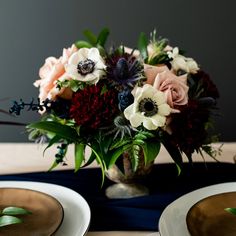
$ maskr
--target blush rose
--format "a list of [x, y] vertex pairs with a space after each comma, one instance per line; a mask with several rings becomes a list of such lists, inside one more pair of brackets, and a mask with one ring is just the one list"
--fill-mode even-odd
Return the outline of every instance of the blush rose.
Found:
[[185, 105], [188, 103], [188, 90], [189, 88], [187, 84], [187, 74], [181, 75], [182, 76], [177, 76], [170, 71], [169, 70], [165, 70], [157, 75], [154, 82], [153, 86], [158, 90], [162, 91], [165, 95], [167, 100], [167, 104], [173, 109], [172, 112], [179, 112], [179, 110], [175, 109], [176, 106], [180, 106]]
[[70, 79], [67, 74], [66, 76], [65, 70], [65, 66], [67, 63], [71, 55], [78, 50], [74, 44], [69, 48], [67, 49], [63, 49], [63, 55], [59, 58], [52, 57], [48, 57], [45, 61], [45, 64], [40, 68], [39, 73], [40, 80], [35, 81], [34, 86], [39, 87], [39, 98], [41, 102], [47, 99], [55, 100], [56, 97], [59, 96], [65, 99], [71, 99], [72, 97], [72, 91], [68, 88], [60, 88], [62, 89], [57, 88], [57, 81], [59, 80], [64, 81], [62, 80]]

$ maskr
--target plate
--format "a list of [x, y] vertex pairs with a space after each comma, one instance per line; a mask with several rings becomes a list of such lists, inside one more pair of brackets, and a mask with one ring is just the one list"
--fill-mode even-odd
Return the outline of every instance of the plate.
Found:
[[202, 188], [189, 193], [184, 195], [176, 200], [166, 207], [161, 216], [159, 220], [159, 225], [158, 225], [161, 236], [188, 236], [190, 235], [187, 227], [186, 218], [188, 212], [192, 206], [201, 200], [207, 197], [222, 193], [231, 192], [236, 191], [236, 182], [226, 183], [218, 184]]
[[16, 188], [0, 188], [0, 210], [10, 206], [20, 207], [25, 209], [33, 213], [29, 215], [20, 215], [17, 217], [23, 220], [22, 224], [16, 224], [9, 226], [1, 228], [0, 235], [15, 235], [15, 231], [20, 235], [28, 236], [39, 235], [51, 235], [56, 232], [62, 222], [63, 218], [63, 209], [61, 204], [53, 197], [47, 194], [38, 191], [26, 189]]
[[226, 208], [231, 207], [236, 209], [236, 192], [228, 192], [226, 193], [222, 193], [211, 196], [203, 199], [198, 202], [191, 207], [187, 214], [186, 220], [188, 229], [191, 235], [192, 236], [213, 236], [211, 235], [218, 236], [236, 236], [236, 216], [224, 210]]
[[64, 218], [61, 225], [57, 231], [55, 236], [82, 236], [86, 234], [88, 230], [90, 222], [91, 214], [90, 209], [86, 201], [81, 195], [74, 191], [68, 188], [54, 184], [26, 181], [0, 181], [0, 188], [19, 188], [24, 189], [35, 190], [49, 195], [56, 199], [62, 205], [64, 212]]

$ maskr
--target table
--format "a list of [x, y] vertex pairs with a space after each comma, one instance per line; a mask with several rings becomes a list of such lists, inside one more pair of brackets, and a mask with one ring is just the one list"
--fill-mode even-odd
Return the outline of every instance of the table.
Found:
[[[0, 157], [1, 160], [0, 173], [5, 175], [0, 176], [0, 179], [14, 179], [15, 174], [26, 173], [30, 174], [17, 175], [17, 178], [23, 177], [25, 179], [33, 178], [36, 182], [41, 179], [43, 174], [45, 182], [55, 183], [68, 186], [78, 191], [89, 203], [94, 211], [95, 217], [98, 213], [99, 207], [106, 206], [105, 212], [110, 212], [114, 205], [121, 207], [121, 214], [124, 206], [132, 207], [139, 212], [143, 212], [146, 217], [156, 217], [156, 222], [148, 225], [144, 222], [144, 225], [140, 225], [136, 228], [135, 221], [131, 224], [128, 222], [123, 222], [123, 228], [117, 228], [117, 224], [109, 226], [105, 229], [100, 227], [99, 222], [92, 222], [88, 236], [111, 235], [129, 236], [134, 235], [146, 236], [157, 230], [157, 220], [161, 213], [168, 204], [185, 193], [197, 188], [221, 182], [236, 181], [236, 165], [233, 165], [236, 152], [236, 143], [226, 143], [223, 147], [223, 153], [219, 160], [226, 163], [209, 163], [207, 172], [201, 158], [197, 154], [193, 158], [199, 162], [192, 167], [186, 163], [185, 167], [181, 176], [177, 178], [175, 164], [170, 164], [171, 160], [165, 150], [162, 150], [156, 161], [154, 175], [150, 176], [151, 181], [148, 181], [149, 184], [156, 181], [156, 186], [148, 186], [152, 189], [150, 199], [140, 198], [135, 201], [131, 200], [119, 201], [110, 201], [111, 206], [104, 203], [103, 195], [102, 191], [97, 194], [101, 197], [97, 202], [92, 199], [94, 192], [88, 192], [84, 185], [79, 187], [73, 186], [74, 180], [78, 178], [87, 180], [88, 172], [90, 173], [89, 176], [95, 175], [99, 175], [99, 169], [92, 169], [90, 168], [82, 170], [76, 175], [72, 175], [73, 172], [69, 170], [73, 167], [73, 158], [68, 158], [68, 166], [58, 168], [63, 171], [54, 171], [50, 173], [37, 173], [40, 171], [46, 171], [50, 165], [53, 159], [53, 150], [47, 152], [45, 157], [42, 157], [43, 148], [31, 143], [0, 143], [1, 152]], [[71, 181], [71, 185], [62, 181], [58, 183], [59, 175], [63, 180], [66, 175]], [[93, 189], [100, 186], [100, 182], [99, 178], [92, 178], [97, 180]], [[68, 153], [73, 157], [73, 147]], [[199, 175], [205, 182], [197, 180]], [[105, 185], [109, 185], [110, 181], [106, 181]], [[212, 159], [207, 158], [207, 161], [212, 162]], [[144, 209], [139, 209], [142, 204]], [[152, 212], [148, 210], [155, 208]], [[148, 209], [147, 204], [150, 204]], [[12, 174], [10, 176], [5, 174]]]

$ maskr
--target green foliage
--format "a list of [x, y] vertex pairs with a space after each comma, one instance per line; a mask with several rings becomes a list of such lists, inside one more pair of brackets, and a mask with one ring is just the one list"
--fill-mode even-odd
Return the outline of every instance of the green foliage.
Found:
[[90, 30], [84, 30], [83, 35], [84, 33], [84, 35], [87, 39], [90, 44], [94, 46], [95, 44], [96, 46], [97, 40], [97, 36], [93, 34]]
[[2, 214], [7, 215], [20, 215], [31, 214], [31, 212], [23, 208], [10, 206], [11, 207], [7, 207], [2, 210]]
[[4, 215], [0, 217], [0, 227], [1, 227], [14, 224], [18, 224], [24, 222], [19, 218], [14, 216]]
[[76, 41], [75, 44], [77, 48], [92, 48], [92, 45], [86, 41], [80, 40], [78, 41]]
[[103, 53], [105, 44], [108, 38], [110, 32], [108, 28], [103, 28], [105, 29], [102, 29], [98, 35], [98, 37], [89, 30], [85, 30], [83, 33], [87, 40], [80, 40], [76, 42], [75, 43], [76, 47], [79, 48], [86, 48], [97, 47], [102, 55]]
[[167, 62], [170, 61], [170, 57], [169, 59], [167, 52], [166, 53], [165, 49], [168, 44], [168, 40], [164, 38], [160, 38], [158, 39], [156, 35], [156, 30], [155, 30], [151, 33], [151, 37], [150, 44], [151, 45], [153, 50], [153, 54], [151, 55], [149, 55], [147, 62], [148, 64], [153, 65], [162, 64]]
[[225, 212], [226, 211], [236, 216], [236, 208], [225, 208]]
[[152, 142], [152, 138], [155, 136], [151, 133], [146, 131], [140, 131], [133, 137], [126, 137], [123, 139], [113, 143], [110, 148], [110, 151], [114, 150], [114, 151], [109, 162], [109, 168], [113, 165], [114, 165], [118, 158], [125, 152], [127, 152], [131, 161], [133, 171], [136, 171], [139, 163], [141, 151], [142, 152], [144, 153], [145, 164], [149, 163], [154, 160], [157, 155], [158, 155], [160, 148], [160, 142], [157, 140], [154, 141], [156, 142]]
[[164, 135], [163, 133], [162, 144], [163, 144], [170, 155], [171, 157], [174, 161], [176, 165], [178, 174], [178, 176], [181, 172], [182, 165], [183, 163], [182, 156], [178, 147], [171, 142], [171, 137], [170, 139], [169, 134], [165, 133]]
[[204, 159], [204, 157], [202, 151], [202, 150], [206, 153], [216, 161], [219, 161], [216, 158], [216, 157], [221, 155], [222, 151], [222, 148], [223, 144], [218, 147], [219, 148], [214, 148], [209, 144], [204, 144], [206, 145], [202, 145], [202, 146], [198, 151]]
[[61, 89], [61, 88], [65, 87], [63, 88], [67, 87], [72, 88], [70, 89], [74, 92], [77, 92], [78, 90], [82, 90], [86, 87], [86, 83], [82, 82], [78, 80], [66, 80], [62, 81], [58, 80], [57, 83], [57, 88]]
[[146, 60], [148, 57], [148, 50], [147, 52], [148, 41], [147, 37], [144, 32], [141, 32], [138, 40], [138, 48], [143, 59], [144, 60]]
[[100, 45], [100, 46], [104, 47], [110, 32], [108, 28], [103, 28], [105, 29], [102, 29], [97, 38], [97, 40], [96, 45]]
[[84, 159], [85, 145], [81, 143], [75, 143], [75, 172], [77, 172], [79, 170]]
[[145, 165], [146, 164], [150, 162], [154, 161], [158, 154], [160, 150], [161, 144], [160, 142], [155, 142], [149, 141], [151, 142], [146, 142], [143, 147], [145, 161]]
[[66, 125], [61, 124], [57, 122], [51, 121], [42, 121], [40, 122], [32, 123], [27, 126], [27, 128], [32, 128], [44, 131], [53, 133], [59, 137], [60, 137], [63, 139], [68, 140], [72, 142], [77, 141], [79, 137], [78, 134], [75, 129]]
[[23, 222], [23, 220], [18, 217], [14, 216], [17, 215], [25, 215], [32, 214], [31, 212], [23, 208], [11, 206], [9, 207], [7, 207], [2, 210], [1, 213], [2, 216], [0, 216], [0, 227], [1, 227], [14, 224], [18, 224]]

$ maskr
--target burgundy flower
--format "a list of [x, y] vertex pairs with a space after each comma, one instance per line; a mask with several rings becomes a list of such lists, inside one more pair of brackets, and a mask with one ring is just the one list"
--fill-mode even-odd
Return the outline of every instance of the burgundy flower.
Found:
[[203, 107], [199, 104], [197, 100], [189, 100], [188, 105], [181, 107], [181, 112], [172, 115], [172, 119], [170, 125], [172, 132], [172, 136], [173, 144], [179, 147], [180, 150], [184, 152], [187, 156], [191, 156], [194, 151], [199, 149], [206, 140], [208, 133], [205, 127], [206, 122], [208, 122], [210, 114], [209, 110], [207, 108]]
[[74, 119], [78, 125], [87, 128], [92, 129], [96, 129], [108, 125], [113, 122], [114, 118], [118, 111], [118, 107], [117, 94], [116, 90], [111, 90], [102, 92], [103, 84], [99, 82], [99, 84], [86, 87], [82, 90], [77, 91], [72, 98], [72, 102], [70, 110], [70, 117]]
[[203, 71], [198, 71], [193, 77], [196, 81], [202, 85], [203, 91], [200, 95], [200, 97], [211, 97], [215, 99], [219, 98], [219, 92], [216, 86], [210, 78], [210, 76], [206, 73]]

